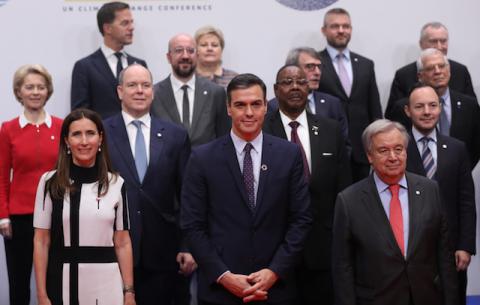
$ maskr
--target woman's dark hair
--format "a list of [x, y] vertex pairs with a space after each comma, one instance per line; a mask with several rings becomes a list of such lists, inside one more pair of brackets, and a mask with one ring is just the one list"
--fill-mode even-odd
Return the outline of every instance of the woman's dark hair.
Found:
[[59, 152], [56, 164], [56, 172], [47, 183], [47, 188], [54, 199], [63, 199], [64, 194], [75, 191], [70, 179], [70, 167], [73, 162], [72, 155], [68, 153], [69, 149], [65, 141], [68, 136], [70, 125], [74, 122], [85, 118], [90, 120], [95, 124], [99, 134], [103, 137], [99, 147], [101, 149], [97, 152], [96, 159], [96, 166], [98, 170], [98, 196], [103, 196], [108, 192], [109, 184], [109, 172], [112, 173], [112, 178], [116, 179], [117, 174], [113, 171], [106, 143], [106, 136], [100, 116], [92, 110], [80, 108], [72, 111], [64, 120], [61, 129], [61, 137], [59, 143]]

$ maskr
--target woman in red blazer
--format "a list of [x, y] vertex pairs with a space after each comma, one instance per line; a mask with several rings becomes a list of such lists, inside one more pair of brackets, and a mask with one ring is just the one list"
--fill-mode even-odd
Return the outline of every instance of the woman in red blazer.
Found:
[[3, 123], [0, 132], [0, 233], [4, 238], [7, 265], [9, 282], [10, 304], [28, 305], [30, 301], [30, 278], [32, 266], [33, 242], [33, 215], [35, 195], [40, 176], [54, 167], [58, 152], [60, 131], [62, 120], [47, 113], [44, 108], [47, 101], [53, 92], [52, 78], [48, 71], [41, 65], [26, 65], [21, 67], [15, 72], [13, 82], [13, 89], [15, 97], [23, 105], [23, 111], [20, 116]]

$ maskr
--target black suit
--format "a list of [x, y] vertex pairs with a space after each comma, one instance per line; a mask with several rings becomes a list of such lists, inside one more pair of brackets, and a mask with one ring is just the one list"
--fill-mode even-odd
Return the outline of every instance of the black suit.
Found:
[[336, 305], [350, 305], [354, 304], [373, 305], [456, 305], [458, 300], [455, 262], [448, 236], [447, 220], [443, 210], [437, 184], [429, 179], [414, 174], [406, 173], [409, 203], [409, 235], [406, 259], [400, 251], [381, 201], [372, 175], [346, 189], [338, 195], [336, 205], [333, 236], [333, 274], [336, 299]]
[[361, 141], [361, 135], [363, 131], [369, 124], [377, 119], [382, 118], [382, 113], [379, 94], [376, 81], [373, 61], [350, 51], [353, 78], [350, 97], [347, 95], [342, 86], [339, 78], [336, 72], [330, 56], [326, 49], [319, 53], [323, 65], [320, 83], [318, 90], [338, 97], [341, 101], [348, 120], [349, 133], [350, 142], [352, 146], [352, 172], [354, 181], [359, 180], [367, 175], [370, 167]]
[[[299, 271], [299, 285], [301, 296], [300, 304], [333, 304], [333, 295], [331, 279], [331, 251], [332, 229], [335, 199], [338, 193], [351, 183], [349, 160], [345, 151], [344, 140], [337, 122], [333, 120], [313, 115], [307, 114], [311, 153], [311, 174], [309, 188], [311, 199], [311, 206], [314, 217], [314, 222], [311, 230], [307, 238], [302, 261]], [[279, 109], [268, 114], [263, 127], [264, 132], [286, 139], [288, 139], [280, 116]]]
[[[189, 102], [193, 104], [193, 113], [189, 131], [189, 135], [192, 146], [206, 143], [227, 133], [230, 129], [231, 124], [226, 108], [226, 94], [225, 89], [202, 77], [196, 76], [195, 83], [194, 100]], [[174, 94], [170, 78], [171, 76], [154, 85], [154, 98], [151, 111], [153, 115], [167, 121], [175, 123], [182, 126], [181, 114], [179, 113]]]
[[[470, 164], [472, 169], [474, 168], [480, 158], [480, 107], [476, 99], [459, 93], [450, 89], [451, 113], [452, 117], [449, 135], [464, 142], [466, 146], [470, 160]], [[385, 114], [385, 118], [402, 123], [408, 130], [411, 129], [411, 121], [404, 112], [404, 107], [408, 102], [408, 98], [403, 98], [395, 103], [391, 108], [389, 112]]]
[[[444, 136], [437, 133], [437, 153], [436, 172], [434, 178], [438, 183], [443, 204], [446, 210], [454, 250], [463, 250], [473, 255], [476, 253], [476, 213], [474, 184], [468, 160], [468, 155], [464, 143], [453, 138]], [[426, 175], [419, 150], [412, 135], [408, 147], [407, 170], [414, 173], [424, 176]], [[459, 293], [463, 305], [466, 301], [466, 272], [459, 272]]]
[[[190, 151], [189, 141], [186, 131], [172, 124], [155, 118], [151, 120], [149, 149], [150, 155], [148, 167], [142, 184], [139, 180], [124, 120], [120, 113], [104, 121], [108, 146], [113, 166], [125, 180], [127, 192], [131, 226], [130, 231], [132, 242], [135, 270], [135, 282], [138, 304], [158, 304], [159, 296], [167, 304], [173, 297], [176, 283], [183, 280], [178, 278], [178, 265], [176, 261], [176, 254], [181, 251], [181, 241], [178, 223], [178, 202], [184, 170]], [[160, 279], [154, 288], [150, 287], [153, 278]], [[184, 298], [188, 298], [188, 288], [184, 287]]]
[[[84, 58], [77, 61], [74, 66], [72, 74], [71, 95], [71, 109], [83, 108], [87, 108], [97, 112], [104, 119], [121, 112], [121, 104], [117, 94], [117, 87], [118, 83], [116, 77], [113, 73], [101, 49], [99, 49], [92, 54]], [[136, 63], [147, 66], [145, 61], [127, 54], [127, 59], [128, 65]]]
[[[402, 98], [407, 97], [411, 88], [418, 80], [416, 61], [397, 70], [393, 79], [387, 106], [386, 113], [390, 112], [390, 108], [394, 106], [395, 102]], [[449, 86], [451, 89], [469, 96], [476, 97], [469, 72], [466, 66], [455, 61], [449, 59], [451, 76], [449, 82]]]

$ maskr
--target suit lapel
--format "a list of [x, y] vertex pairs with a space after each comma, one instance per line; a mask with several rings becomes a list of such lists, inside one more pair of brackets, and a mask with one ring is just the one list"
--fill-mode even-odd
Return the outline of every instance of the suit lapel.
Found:
[[413, 177], [406, 173], [406, 177], [408, 186], [409, 213], [409, 232], [407, 254], [407, 260], [409, 259], [413, 252], [418, 242], [419, 230], [420, 225], [421, 227], [421, 214], [424, 206], [422, 197], [423, 189], [419, 183]]
[[97, 69], [106, 79], [110, 81], [115, 88], [116, 88], [117, 84], [117, 80], [110, 67], [101, 49], [100, 50], [99, 48], [95, 54], [94, 60], [94, 64], [97, 68]]
[[374, 181], [373, 175], [370, 175], [367, 182], [369, 187], [363, 191], [363, 195], [362, 200], [363, 203], [369, 211], [368, 215], [372, 217], [374, 223], [378, 224], [379, 227], [377, 231], [384, 239], [386, 243], [393, 252], [397, 255], [403, 258], [403, 256], [398, 246], [391, 228], [390, 223], [386, 214], [381, 201]]
[[277, 110], [269, 117], [270, 129], [269, 131], [271, 135], [287, 140], [288, 139], [280, 116], [279, 110]]
[[437, 182], [439, 177], [444, 177], [449, 174], [447, 173], [443, 173], [442, 170], [447, 169], [448, 147], [443, 136], [438, 133], [437, 134], [437, 163], [435, 175], [435, 179]]
[[110, 138], [109, 140], [113, 142], [117, 150], [120, 154], [125, 163], [126, 164], [131, 175], [137, 183], [140, 183], [133, 156], [125, 124], [122, 115], [117, 115], [116, 119], [111, 121], [111, 125], [113, 129], [116, 136]]
[[308, 127], [309, 133], [311, 156], [311, 173], [313, 177], [314, 172], [318, 165], [319, 159], [318, 157], [320, 156], [323, 150], [323, 141], [320, 140], [322, 136], [319, 135], [320, 129], [319, 123], [315, 116], [307, 114]]
[[206, 103], [207, 99], [207, 98], [211, 93], [202, 85], [202, 81], [197, 77], [196, 77], [195, 81], [194, 100], [189, 102], [193, 103], [193, 113], [191, 127], [192, 135], [196, 128], [199, 123], [200, 118]]
[[244, 184], [243, 179], [234, 145], [232, 140], [230, 134], [229, 134], [224, 137], [223, 147], [225, 159], [227, 163], [234, 180], [239, 192], [240, 193], [245, 204], [246, 208], [250, 209], [248, 206], [248, 198], [246, 193], [246, 189]]
[[[333, 77], [332, 81], [335, 83], [336, 92], [338, 93], [334, 94], [341, 99], [345, 101], [349, 99], [342, 85], [337, 73], [333, 64], [333, 62], [327, 50], [326, 49], [322, 52], [324, 53], [323, 60], [324, 58], [323, 68], [326, 72], [321, 74], [326, 76], [328, 75], [332, 75]], [[352, 88], [353, 90], [353, 85]]]
[[171, 82], [170, 75], [167, 79], [159, 84], [159, 92], [156, 93], [160, 95], [160, 99], [166, 112], [167, 112], [173, 122], [178, 124], [182, 124], [182, 123], [176, 102]]
[[[451, 123], [449, 133], [449, 135], [456, 134], [455, 131], [457, 127], [459, 124], [458, 120], [462, 117], [460, 113], [461, 113], [462, 109], [462, 102], [459, 98], [455, 93], [455, 92], [450, 91], [450, 97], [451, 117]], [[454, 131], [453, 133], [451, 132]]]
[[423, 164], [423, 160], [422, 162], [420, 151], [419, 151], [415, 140], [412, 134], [410, 132], [410, 137], [409, 144], [407, 150], [407, 167], [410, 172], [413, 172], [420, 175], [426, 176], [425, 170]]
[[352, 52], [350, 52], [350, 59], [351, 63], [352, 71], [351, 89], [350, 96], [352, 96], [357, 86], [359, 75], [361, 72], [361, 70], [359, 66], [360, 64], [358, 60], [358, 58], [356, 54]]
[[164, 144], [163, 140], [164, 134], [163, 136], [164, 129], [160, 122], [152, 118], [151, 122], [150, 135], [150, 143], [149, 147], [150, 151], [150, 158], [144, 180], [144, 182], [149, 175], [155, 175], [154, 169], [160, 168], [156, 164], [160, 161], [160, 157], [163, 151], [163, 144]]
[[260, 211], [261, 211], [263, 195], [265, 190], [265, 185], [267, 185], [268, 176], [273, 167], [270, 162], [275, 155], [275, 153], [273, 150], [273, 144], [264, 134], [263, 136], [262, 154], [261, 159], [260, 166], [259, 183], [257, 192], [256, 203], [256, 212], [255, 216], [258, 217]]

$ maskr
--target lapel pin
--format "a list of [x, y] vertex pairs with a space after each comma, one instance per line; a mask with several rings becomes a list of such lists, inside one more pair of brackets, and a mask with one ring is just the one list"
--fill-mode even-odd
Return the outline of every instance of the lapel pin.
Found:
[[317, 137], [318, 134], [318, 130], [320, 129], [316, 126], [312, 126], [312, 130], [315, 136], [316, 135]]
[[415, 195], [420, 195], [420, 191], [417, 190], [415, 193], [417, 194]]
[[461, 108], [461, 103], [462, 105], [461, 101], [457, 101], [457, 108]]
[[358, 58], [354, 58], [354, 61], [357, 62], [358, 62]]
[[442, 148], [446, 149], [448, 147], [446, 146], [448, 145], [444, 144], [443, 143]]
[[162, 136], [162, 134], [160, 133], [158, 133], [156, 134], [158, 138], [161, 138]]
[[266, 164], [262, 164], [261, 166], [261, 170], [263, 171], [267, 171], [268, 168]]
[[206, 94], [209, 92], [205, 91], [203, 93], [204, 95], [208, 95]]
[[51, 137], [51, 140], [54, 140], [55, 138], [55, 136], [53, 134]]
[[325, 101], [326, 100], [322, 99], [321, 98], [320, 103], [325, 103]]

